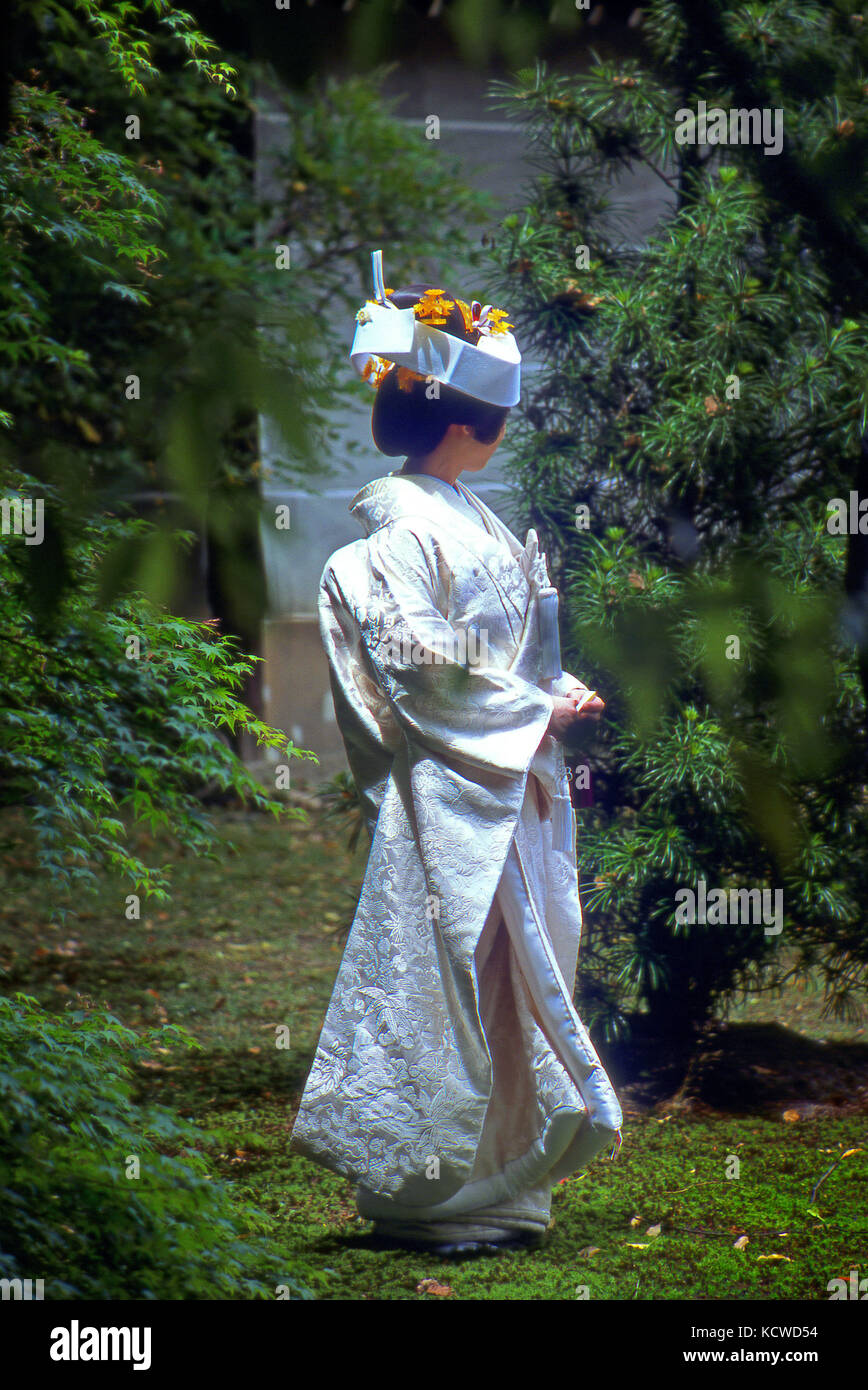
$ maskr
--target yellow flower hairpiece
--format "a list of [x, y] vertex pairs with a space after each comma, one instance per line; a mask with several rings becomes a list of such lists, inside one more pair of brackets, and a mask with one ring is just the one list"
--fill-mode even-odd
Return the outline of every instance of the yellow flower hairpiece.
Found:
[[369, 380], [374, 387], [378, 388], [387, 375], [396, 370], [397, 384], [402, 391], [410, 392], [416, 382], [425, 383], [428, 379], [425, 375], [403, 366], [398, 367], [393, 363], [378, 356], [372, 355], [362, 368], [361, 375], [363, 380]]
[[514, 325], [506, 320], [506, 311], [489, 308], [483, 313], [481, 305], [474, 301], [471, 306], [461, 299], [451, 300], [445, 297], [442, 289], [432, 288], [424, 292], [417, 304], [413, 306], [416, 317], [431, 326], [444, 325], [451, 310], [457, 307], [461, 314], [464, 326], [468, 334], [475, 331], [487, 335], [498, 335], [507, 333]]
[[411, 392], [416, 381], [424, 383], [428, 380], [426, 376], [406, 367], [401, 366], [397, 368], [397, 385], [402, 391]]
[[370, 380], [371, 384], [378, 388], [384, 378], [392, 368], [393, 364], [378, 356], [371, 355], [362, 367], [361, 376], [363, 380]]
[[506, 322], [506, 311], [495, 309], [490, 309], [487, 316], [487, 323], [492, 334], [498, 334], [505, 333], [514, 327], [513, 323]]
[[[476, 301], [471, 305], [460, 299], [451, 300], [445, 297], [442, 288], [432, 288], [424, 291], [418, 302], [413, 307], [414, 316], [430, 326], [443, 326], [448, 320], [448, 315], [456, 306], [461, 314], [465, 330], [469, 334], [475, 331], [486, 334], [499, 335], [511, 330], [514, 325], [506, 320], [506, 311], [489, 308], [480, 319], [480, 306]], [[375, 301], [369, 301], [356, 314], [356, 322], [363, 324], [373, 320], [367, 305]], [[395, 292], [390, 288], [385, 288], [384, 293], [388, 298]]]
[[413, 307], [414, 315], [430, 326], [444, 325], [447, 321], [447, 315], [455, 306], [454, 301], [445, 298], [443, 290], [438, 288], [432, 288], [425, 291], [418, 302]]

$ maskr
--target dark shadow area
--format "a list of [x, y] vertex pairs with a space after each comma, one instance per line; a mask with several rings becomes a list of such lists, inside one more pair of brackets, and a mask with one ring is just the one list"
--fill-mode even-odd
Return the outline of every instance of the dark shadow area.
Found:
[[628, 1107], [643, 1110], [663, 1105], [683, 1109], [728, 1111], [736, 1114], [776, 1112], [783, 1107], [797, 1112], [799, 1117], [868, 1113], [868, 1042], [821, 1042], [776, 1024], [712, 1024], [690, 1051], [679, 1040], [651, 1035], [639, 1020], [630, 1039], [599, 1049], [621, 1101]]
[[254, 1058], [243, 1050], [209, 1050], [207, 1055], [199, 1052], [181, 1053], [166, 1059], [166, 1065], [157, 1070], [154, 1062], [149, 1063], [147, 1069], [138, 1068], [143, 1093], [150, 1102], [159, 1102], [184, 1111], [235, 1109], [244, 1104], [252, 1105], [258, 1102], [287, 1103], [287, 1121], [305, 1082], [310, 1064], [310, 1058], [289, 1056], [271, 1047]]

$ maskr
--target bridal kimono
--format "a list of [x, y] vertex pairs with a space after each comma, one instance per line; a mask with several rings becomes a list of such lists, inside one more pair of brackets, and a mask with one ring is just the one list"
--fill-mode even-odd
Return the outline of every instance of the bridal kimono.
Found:
[[359, 1212], [382, 1233], [437, 1243], [458, 1237], [495, 1240], [541, 1233], [549, 1222], [552, 1185], [619, 1140], [622, 1111], [572, 1001], [581, 927], [575, 851], [575, 825], [562, 749], [547, 732], [554, 695], [581, 684], [572, 676], [543, 677], [537, 595], [549, 585], [533, 531], [525, 547], [473, 492], [427, 475], [396, 473], [367, 484], [349, 507], [366, 534], [330, 557], [320, 585], [320, 619], [336, 713], [372, 842], [364, 883], [291, 1139], [291, 1148], [353, 1180]]

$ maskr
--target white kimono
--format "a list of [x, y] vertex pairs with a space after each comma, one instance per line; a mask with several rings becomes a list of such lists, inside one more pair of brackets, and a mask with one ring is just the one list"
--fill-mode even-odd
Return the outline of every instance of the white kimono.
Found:
[[291, 1148], [354, 1180], [359, 1210], [380, 1231], [424, 1240], [497, 1239], [546, 1229], [553, 1185], [620, 1138], [621, 1108], [572, 1002], [581, 927], [575, 852], [575, 825], [561, 747], [547, 732], [554, 694], [582, 684], [572, 677], [542, 680], [536, 591], [549, 583], [532, 537], [525, 548], [471, 491], [428, 476], [395, 473], [366, 485], [350, 505], [367, 535], [333, 554], [321, 578], [320, 615], [337, 717], [373, 841], [361, 895], [292, 1135]]

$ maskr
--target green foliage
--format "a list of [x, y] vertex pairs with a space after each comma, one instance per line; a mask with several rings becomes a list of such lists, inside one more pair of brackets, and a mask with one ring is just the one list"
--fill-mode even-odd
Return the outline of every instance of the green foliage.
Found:
[[[74, 891], [92, 883], [95, 865], [110, 864], [140, 894], [166, 897], [167, 878], [129, 849], [129, 822], [168, 826], [198, 854], [208, 851], [211, 824], [200, 803], [202, 791], [216, 787], [280, 813], [226, 746], [226, 734], [242, 729], [261, 743], [297, 752], [283, 735], [255, 718], [236, 693], [254, 664], [208, 625], [174, 619], [160, 600], [173, 596], [177, 556], [192, 540], [176, 523], [201, 520], [201, 491], [187, 510], [158, 526], [133, 518], [130, 492], [157, 471], [147, 452], [160, 438], [125, 429], [122, 417], [137, 413], [123, 389], [126, 372], [152, 362], [147, 342], [161, 336], [159, 306], [148, 291], [177, 249], [165, 232], [174, 210], [158, 190], [155, 166], [133, 159], [124, 131], [131, 96], [144, 98], [146, 82], [159, 79], [154, 53], [179, 52], [205, 90], [203, 125], [213, 99], [228, 104], [235, 90], [225, 80], [228, 69], [206, 57], [213, 46], [184, 14], [159, 1], [142, 5], [38, 5], [19, 17], [17, 57], [29, 80], [12, 83], [9, 135], [0, 155], [4, 234], [0, 241], [0, 276], [8, 308], [0, 348], [0, 384], [7, 428], [0, 449], [0, 479], [6, 506], [29, 501], [44, 508], [44, 536], [31, 545], [4, 520], [0, 594], [0, 695], [5, 711], [0, 759], [0, 800], [29, 806], [39, 838], [39, 866], [63, 892], [57, 912], [67, 912]], [[105, 76], [108, 136], [88, 98], [99, 101], [103, 90], [95, 72]], [[134, 26], [149, 17], [172, 36], [162, 41]], [[234, 516], [245, 513], [236, 495]]]
[[[109, 271], [97, 256], [109, 254], [112, 262], [149, 263], [160, 255], [152, 239], [158, 201], [136, 176], [134, 168], [82, 128], [80, 120], [61, 95], [21, 83], [13, 91], [12, 124], [0, 164], [0, 180], [7, 230], [0, 246], [0, 290], [4, 303], [4, 334], [0, 344], [4, 381], [25, 365], [69, 371], [87, 366], [84, 352], [49, 335], [49, 297], [27, 248], [35, 242], [59, 243], [61, 257], [74, 253], [89, 271]], [[141, 288], [105, 277], [102, 288], [143, 303]], [[4, 411], [4, 424], [12, 424], [10, 413]], [[33, 398], [22, 392], [21, 404]]]
[[289, 756], [310, 756], [253, 716], [234, 692], [253, 665], [209, 625], [171, 616], [135, 593], [116, 599], [107, 608], [98, 602], [97, 583], [104, 549], [117, 535], [142, 539], [151, 528], [143, 521], [84, 526], [71, 556], [75, 577], [50, 620], [27, 610], [23, 569], [35, 552], [21, 543], [0, 550], [0, 685], [4, 708], [0, 746], [3, 804], [29, 803], [39, 839], [38, 867], [69, 895], [94, 883], [96, 864], [111, 864], [137, 893], [166, 899], [167, 881], [162, 871], [144, 863], [129, 847], [130, 823], [167, 828], [199, 855], [210, 853], [211, 823], [199, 800], [204, 789], [216, 785], [277, 816], [299, 814], [267, 796], [230, 750], [219, 730], [242, 728], [266, 746], [280, 747]]
[[[864, 246], [864, 179], [839, 180], [839, 149], [866, 121], [865, 36], [837, 10], [808, 4], [794, 29], [790, 6], [756, 5], [743, 26], [718, 3], [703, 10], [727, 34], [727, 61], [714, 68], [691, 6], [659, 3], [647, 12], [651, 64], [598, 62], [579, 80], [536, 68], [497, 88], [500, 101], [526, 121], [540, 168], [529, 205], [509, 218], [497, 248], [501, 299], [540, 368], [529, 378], [527, 407], [516, 429], [515, 463], [527, 520], [543, 533], [565, 596], [565, 663], [607, 699], [607, 720], [591, 755], [596, 803], [581, 816], [579, 845], [589, 917], [582, 975], [586, 1009], [612, 1034], [624, 1029], [630, 1009], [649, 1009], [661, 1027], [691, 1029], [748, 984], [771, 986], [785, 974], [780, 942], [797, 947], [797, 973], [814, 963], [824, 974], [829, 1008], [845, 1013], [865, 985], [868, 956], [860, 924], [865, 893], [868, 816], [864, 792], [868, 571], [858, 537], [844, 541], [827, 530], [827, 502], [855, 487], [860, 474], [868, 353], [864, 287], [847, 278]], [[761, 146], [682, 146], [675, 140], [675, 110], [730, 105], [752, 82], [785, 112], [785, 145], [777, 182]], [[765, 936], [761, 923], [685, 924], [675, 918], [676, 891], [704, 878], [709, 887], [782, 890], [783, 937]], [[658, 177], [667, 208], [648, 240], [631, 243], [613, 183], [620, 172], [641, 167]], [[859, 227], [847, 263], [818, 217], [833, 202], [838, 227]], [[864, 152], [859, 136], [847, 147], [864, 171]], [[824, 62], [811, 65], [818, 33]]]
[[[442, 228], [465, 261], [474, 260], [472, 228], [487, 201], [461, 184], [454, 166], [419, 135], [413, 142], [380, 91], [383, 73], [342, 82], [313, 79], [302, 88], [275, 93], [281, 139], [267, 153], [268, 180], [253, 186], [252, 121], [273, 74], [240, 58], [233, 96], [179, 64], [172, 43], [154, 32], [149, 52], [162, 66], [146, 89], [131, 89], [114, 66], [103, 69], [95, 96], [94, 51], [86, 33], [67, 26], [49, 45], [38, 32], [21, 59], [39, 66], [45, 89], [21, 85], [15, 91], [15, 138], [0, 157], [0, 179], [14, 225], [0, 253], [6, 282], [19, 287], [7, 340], [8, 370], [0, 363], [0, 400], [15, 428], [14, 447], [39, 461], [31, 470], [69, 491], [74, 486], [119, 506], [136, 490], [174, 494], [174, 521], [238, 545], [238, 516], [264, 477], [255, 425], [257, 412], [269, 417], [271, 468], [290, 478], [329, 471], [329, 450], [337, 438], [335, 406], [362, 389], [345, 374], [345, 323], [370, 287], [370, 250], [388, 244], [392, 275], [413, 279], [430, 269], [430, 226]], [[128, 400], [125, 383], [132, 372], [141, 380], [141, 400]], [[127, 138], [130, 117], [139, 121], [138, 139]], [[279, 248], [289, 251], [289, 264], [277, 265]], [[405, 193], [414, 188], [412, 213]]]
[[[0, 400], [7, 429], [0, 443], [0, 488], [7, 499], [44, 501], [45, 538], [32, 547], [16, 534], [3, 535], [0, 694], [8, 713], [0, 746], [1, 800], [30, 806], [40, 838], [39, 865], [66, 891], [87, 886], [96, 865], [111, 863], [137, 892], [165, 897], [166, 874], [130, 851], [126, 831], [132, 820], [167, 827], [199, 854], [206, 852], [211, 827], [198, 798], [215, 786], [277, 813], [286, 808], [264, 794], [225, 745], [225, 735], [242, 731], [292, 758], [302, 752], [247, 711], [238, 693], [254, 663], [208, 626], [172, 617], [191, 575], [184, 558], [197, 534], [218, 554], [236, 632], [256, 633], [265, 599], [258, 536], [262, 513], [257, 415], [266, 415], [287, 452], [280, 465], [293, 476], [323, 468], [337, 398], [353, 389], [344, 373], [346, 318], [368, 288], [370, 248], [395, 243], [394, 273], [419, 275], [432, 223], [459, 228], [483, 207], [421, 138], [415, 149], [381, 99], [378, 79], [312, 85], [282, 97], [287, 134], [275, 163], [275, 193], [262, 197], [253, 187], [251, 126], [262, 70], [213, 61], [215, 46], [163, 0], [98, 6], [84, 0], [71, 8], [47, 2], [18, 11], [18, 81], [12, 88], [9, 137], [0, 154], [4, 233], [0, 241], [0, 277], [7, 311], [0, 346]], [[149, 525], [134, 516], [141, 498], [157, 501]], [[291, 247], [290, 269], [276, 268], [275, 246]], [[406, 214], [408, 185], [419, 189], [415, 220]], [[125, 655], [130, 635], [141, 640], [140, 660]], [[141, 398], [126, 389], [137, 376]]]
[[191, 15], [173, 6], [166, 0], [76, 0], [71, 7], [60, 0], [37, 0], [29, 6], [29, 18], [47, 35], [59, 35], [48, 43], [48, 51], [53, 53], [59, 41], [81, 41], [83, 35], [94, 37], [110, 68], [116, 72], [131, 93], [144, 93], [147, 84], [160, 76], [159, 70], [152, 61], [153, 36], [135, 22], [153, 20], [170, 36], [174, 45], [186, 54], [185, 64], [193, 68], [199, 77], [219, 84], [231, 96], [235, 92], [229, 79], [235, 75], [234, 68], [223, 62], [214, 62], [208, 55], [215, 52], [217, 45], [197, 28]]
[[[92, 370], [88, 353], [52, 333], [53, 267], [62, 265], [64, 290], [78, 300], [70, 275], [71, 263], [94, 295], [110, 293], [137, 305], [149, 303], [143, 280], [153, 277], [153, 265], [166, 254], [152, 238], [166, 207], [125, 150], [114, 149], [87, 126], [96, 112], [84, 96], [93, 94], [94, 60], [127, 96], [145, 95], [146, 85], [161, 76], [152, 61], [154, 38], [130, 22], [151, 17], [170, 37], [168, 48], [184, 52], [198, 79], [217, 83], [231, 96], [236, 92], [228, 80], [235, 70], [206, 56], [216, 45], [196, 29], [190, 16], [161, 0], [144, 0], [138, 5], [77, 0], [73, 8], [50, 0], [37, 0], [36, 5], [17, 6], [16, 23], [28, 25], [30, 75], [43, 81], [12, 80], [10, 121], [0, 158], [0, 178], [5, 236], [0, 241], [0, 283], [6, 304], [0, 375], [4, 395], [20, 407], [34, 406], [40, 398], [8, 370], [26, 363], [57, 368], [56, 383]], [[67, 85], [76, 66], [83, 76], [81, 109], [77, 109], [66, 92], [49, 87]], [[116, 272], [125, 265], [140, 272], [131, 278]], [[15, 418], [4, 408], [2, 422], [10, 426]]]
[[213, 1179], [202, 1151], [203, 1134], [164, 1106], [136, 1104], [134, 1067], [180, 1047], [198, 1047], [189, 1035], [170, 1025], [138, 1036], [105, 1011], [77, 1010], [60, 1017], [46, 1013], [34, 1000], [20, 994], [0, 1003], [0, 1278], [43, 1278], [48, 1299], [225, 1299], [274, 1297], [278, 1286], [286, 1286], [290, 1297], [310, 1297], [306, 1289], [285, 1274], [263, 1234], [263, 1213], [235, 1199], [228, 1184]]
[[352, 853], [357, 847], [364, 824], [364, 817], [361, 799], [354, 778], [346, 771], [341, 771], [319, 788], [319, 794], [326, 806], [326, 814], [330, 819], [342, 824], [347, 833], [347, 848]]

